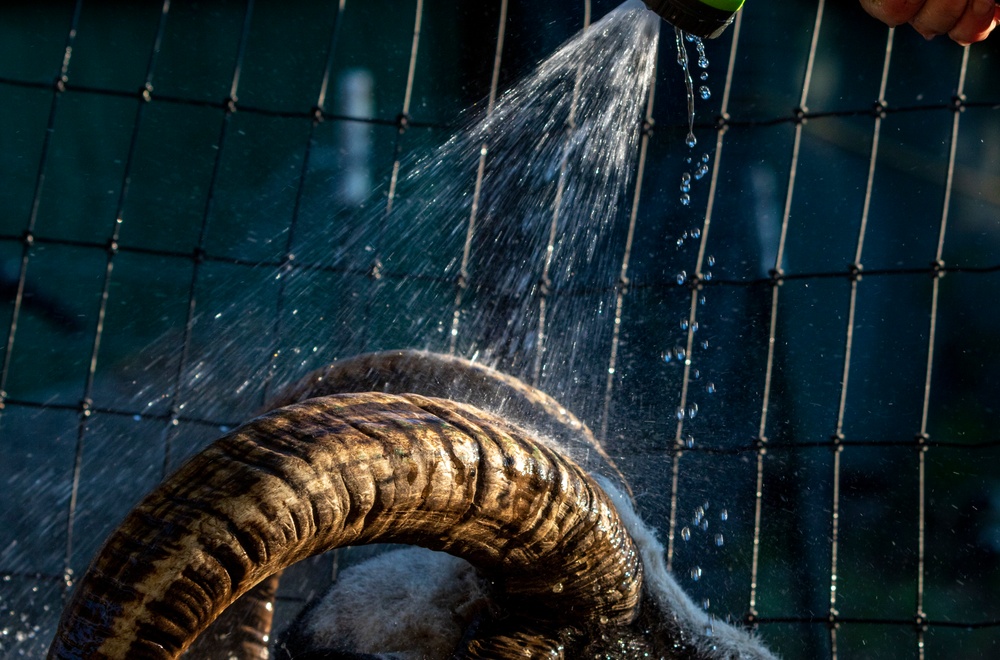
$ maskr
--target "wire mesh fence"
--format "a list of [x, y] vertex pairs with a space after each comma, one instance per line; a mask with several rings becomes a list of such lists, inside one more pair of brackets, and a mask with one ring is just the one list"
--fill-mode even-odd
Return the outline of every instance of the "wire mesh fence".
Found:
[[[610, 243], [616, 263], [610, 284], [595, 291], [546, 290], [537, 337], [556, 336], [574, 322], [557, 301], [579, 297], [596, 320], [583, 355], [556, 359], [534, 344], [520, 374], [563, 400], [603, 438], [631, 480], [641, 512], [660, 529], [674, 573], [693, 597], [715, 615], [752, 625], [784, 657], [988, 657], [1000, 642], [1000, 501], [997, 316], [991, 297], [1000, 281], [1000, 99], [996, 44], [926, 43], [908, 29], [887, 30], [850, 3], [752, 1], [725, 36], [707, 45], [712, 96], [698, 105], [695, 149], [686, 147], [685, 93], [665, 26], [655, 91], [648, 100], [634, 187]], [[471, 270], [473, 222], [438, 227], [443, 254], [409, 254], [410, 272], [385, 271], [380, 260], [409, 154], [449, 136], [465, 106], [492, 107], [499, 94], [562, 41], [615, 7], [616, 2], [503, 0], [460, 7], [428, 0], [340, 2], [94, 3], [4, 4], [0, 32], [0, 247], [5, 347], [0, 375], [0, 481], [6, 485], [0, 539], [0, 652], [8, 657], [42, 655], [72, 582], [125, 511], [180, 461], [260, 408], [274, 387], [328, 361], [369, 350], [414, 347], [475, 356], [468, 319]], [[325, 227], [373, 205], [385, 209], [377, 225], [350, 229], [371, 236], [367, 259], [337, 263]], [[324, 556], [284, 580], [278, 618], [289, 617], [335, 573], [337, 559]], [[683, 205], [677, 183], [703, 155], [708, 168]], [[303, 356], [301, 334], [320, 325], [325, 349]], [[233, 341], [219, 351], [215, 316], [232, 317]], [[427, 262], [460, 264], [460, 277], [428, 276]], [[362, 309], [363, 324], [341, 322], [332, 310], [349, 305]], [[305, 301], [290, 298], [291, 279], [318, 292]], [[525, 264], [529, 276], [545, 279], [545, 263]], [[477, 195], [477, 171], [468, 172], [469, 195]], [[263, 363], [269, 377], [244, 382]]]

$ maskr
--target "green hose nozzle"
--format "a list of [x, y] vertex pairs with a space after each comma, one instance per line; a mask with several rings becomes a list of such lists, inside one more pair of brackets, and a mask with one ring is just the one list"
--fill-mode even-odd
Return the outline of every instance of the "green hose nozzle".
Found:
[[643, 0], [648, 7], [674, 26], [690, 34], [704, 38], [714, 38], [720, 35], [732, 21], [736, 13], [743, 6], [743, 0]]

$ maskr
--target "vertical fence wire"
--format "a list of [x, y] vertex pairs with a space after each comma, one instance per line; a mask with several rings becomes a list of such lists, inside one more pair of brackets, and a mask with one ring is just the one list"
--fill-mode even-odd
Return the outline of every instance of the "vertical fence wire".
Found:
[[[44, 186], [52, 142], [55, 134], [55, 122], [61, 99], [69, 79], [68, 73], [81, 16], [83, 4], [82, 0], [76, 0], [58, 74], [54, 81], [52, 99], [37, 172], [28, 222], [22, 238], [22, 252], [12, 315], [8, 333], [0, 380], [0, 406], [6, 397], [6, 389], [19, 318], [25, 298], [25, 286], [42, 193]], [[72, 539], [77, 497], [75, 484], [71, 489], [68, 508], [62, 582], [62, 599], [67, 599], [72, 583], [71, 559], [73, 543]], [[73, 484], [78, 482], [80, 452], [77, 446], [72, 476]]]
[[929, 440], [928, 427], [932, 378], [939, 306], [940, 282], [945, 273], [943, 255], [952, 197], [961, 115], [964, 109], [965, 97], [964, 90], [971, 49], [966, 45], [963, 53], [952, 110], [952, 121], [945, 184], [935, 257], [932, 263], [933, 274], [929, 320], [928, 342], [920, 425], [916, 440], [918, 455], [918, 504], [917, 543], [918, 547], [914, 622], [919, 660], [925, 660], [925, 635], [927, 628], [927, 617], [924, 605], [926, 561], [926, 461]]
[[835, 660], [838, 656], [839, 613], [837, 609], [839, 537], [840, 533], [840, 514], [841, 466], [845, 436], [843, 432], [854, 342], [854, 334], [859, 286], [863, 269], [862, 256], [867, 229], [878, 155], [883, 115], [881, 109], [885, 107], [885, 95], [891, 58], [894, 30], [889, 28], [887, 36], [882, 72], [871, 143], [865, 195], [853, 262], [849, 266], [850, 290], [845, 337], [845, 346], [836, 424], [830, 445], [833, 455], [833, 462], [831, 478], [832, 487], [830, 547], [830, 569], [828, 618], [831, 649], [831, 655]]
[[[459, 272], [455, 284], [456, 290], [453, 305], [452, 321], [449, 336], [449, 355], [456, 354], [464, 293], [469, 283], [468, 265], [471, 256], [472, 244], [476, 229], [476, 224], [489, 146], [487, 141], [481, 145], [476, 177]], [[508, 0], [500, 0], [500, 12], [488, 102], [485, 117], [491, 116], [495, 105], [498, 92], [508, 10]]]
[[784, 274], [783, 265], [800, 151], [802, 134], [807, 107], [808, 97], [825, 7], [825, 0], [818, 0], [802, 87], [798, 106], [795, 110], [795, 126], [786, 193], [774, 266], [770, 271], [771, 300], [770, 307], [767, 352], [758, 436], [755, 441], [756, 457], [756, 479], [753, 548], [750, 581], [749, 616], [752, 621], [756, 621], [759, 615], [757, 607], [759, 580], [759, 551], [761, 540], [764, 476], [764, 466], [768, 443], [767, 435], [778, 329], [779, 294]]
[[296, 268], [294, 249], [296, 235], [305, 189], [305, 183], [312, 164], [313, 149], [317, 128], [324, 121], [326, 113], [326, 104], [336, 51], [347, 0], [338, 0], [329, 39], [324, 69], [305, 144], [302, 163], [297, 180], [296, 190], [290, 223], [287, 232], [280, 273], [280, 281], [273, 325], [273, 350], [269, 351], [270, 368], [266, 369], [264, 386], [261, 395], [261, 406], [265, 406], [269, 398], [277, 359], [280, 354], [283, 328], [282, 321], [284, 314], [288, 282]]
[[74, 7], [58, 73], [53, 82], [51, 102], [37, 170], [28, 220], [21, 238], [22, 249], [12, 313], [7, 335], [2, 365], [0, 369], [0, 411], [2, 411], [7, 397], [7, 386], [14, 346], [20, 317], [24, 303], [27, 273], [42, 194], [44, 187], [52, 143], [55, 135], [55, 123], [63, 93], [69, 80], [68, 73], [78, 30], [84, 0], [76, 0]]
[[215, 156], [205, 204], [203, 209], [197, 244], [193, 254], [193, 265], [191, 279], [188, 289], [188, 302], [179, 361], [170, 397], [169, 419], [164, 434], [163, 477], [170, 471], [172, 446], [178, 432], [184, 385], [184, 376], [190, 356], [193, 331], [196, 317], [197, 292], [201, 271], [206, 255], [205, 249], [210, 218], [214, 210], [217, 188], [232, 118], [237, 109], [239, 84], [254, 10], [254, 0], [247, 0], [228, 96], [224, 101], [223, 116], [215, 148]]
[[170, 8], [170, 0], [163, 0], [153, 44], [148, 59], [144, 82], [139, 94], [136, 112], [124, 167], [123, 175], [110, 235], [106, 245], [107, 256], [90, 358], [88, 364], [83, 397], [80, 403], [70, 500], [67, 524], [67, 545], [65, 561], [66, 575], [71, 575], [73, 537], [84, 450], [89, 420], [93, 411], [93, 387], [102, 340], [115, 259], [118, 252], [118, 241], [124, 220], [124, 209], [129, 190], [144, 114], [151, 97], [153, 78]]
[[[23, 303], [27, 272], [41, 197], [44, 185], [51, 145], [55, 132], [54, 127], [60, 100], [68, 82], [68, 71], [77, 34], [83, 4], [82, 0], [78, 0], [75, 4], [70, 27], [58, 76], [54, 82], [53, 95], [36, 180], [28, 223], [23, 236], [23, 244], [17, 289], [11, 323], [9, 329], [0, 383], [0, 396], [6, 397], [6, 387], [19, 317]], [[77, 447], [72, 476], [73, 485], [70, 494], [66, 527], [66, 538], [63, 573], [62, 596], [64, 600], [68, 597], [72, 581], [71, 559], [73, 542], [72, 537], [76, 508], [77, 492], [75, 485], [78, 481], [80, 453]]]
[[692, 353], [695, 333], [698, 326], [697, 310], [705, 279], [702, 269], [705, 262], [708, 237], [716, 201], [725, 135], [728, 129], [729, 107], [743, 13], [738, 12], [732, 28], [732, 40], [717, 127], [714, 157], [706, 207], [694, 272], [689, 281], [691, 293], [687, 327], [686, 348], [680, 399], [677, 409], [677, 422], [672, 445], [670, 505], [669, 522], [667, 537], [667, 567], [671, 570], [674, 555], [678, 505], [680, 463], [685, 447], [683, 437], [685, 414], [693, 360]]
[[[381, 227], [381, 236], [384, 237], [390, 217], [392, 213], [395, 201], [401, 165], [403, 138], [410, 125], [410, 111], [421, 33], [423, 17], [423, 0], [417, 0], [406, 84], [405, 83], [404, 99], [396, 121], [397, 130], [393, 146], [393, 161], [388, 190], [384, 220]], [[382, 263], [377, 251], [371, 266], [371, 277], [376, 280], [381, 278]], [[384, 240], [379, 243], [384, 244]]]
[[[549, 276], [554, 255], [556, 239], [562, 206], [562, 199], [566, 184], [568, 151], [567, 149], [560, 165], [547, 245], [543, 258], [542, 274], [537, 284], [539, 295], [535, 356], [532, 374], [532, 385], [538, 387], [542, 372], [545, 347], [548, 298], [551, 292], [551, 280]], [[576, 114], [581, 83], [583, 64], [577, 66], [569, 114], [566, 126], [566, 140], [570, 140], [570, 134], [575, 128]], [[584, 31], [589, 29], [591, 21], [591, 0], [584, 0]]]

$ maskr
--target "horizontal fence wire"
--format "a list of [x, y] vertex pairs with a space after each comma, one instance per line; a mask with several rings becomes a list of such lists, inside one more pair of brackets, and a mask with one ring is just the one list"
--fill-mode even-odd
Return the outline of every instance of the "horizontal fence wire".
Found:
[[[165, 103], [175, 105], [205, 108], [277, 118], [328, 121], [342, 121], [399, 128], [403, 124], [409, 128], [430, 129], [444, 131], [452, 131], [462, 128], [461, 124], [452, 124], [415, 119], [409, 116], [379, 117], [363, 117], [336, 113], [317, 106], [307, 109], [292, 110], [262, 107], [228, 99], [213, 101], [152, 92], [144, 88], [133, 92], [76, 84], [58, 79], [51, 83], [19, 79], [0, 75], [0, 84], [16, 88], [54, 91], [58, 93], [72, 92], [83, 94]], [[722, 114], [709, 121], [699, 120], [694, 123], [695, 128], [702, 129], [738, 127], [743, 128], [779, 126], [785, 124], [801, 124], [818, 119], [893, 115], [898, 114], [958, 111], [969, 109], [996, 109], [1000, 104], [1000, 99], [970, 99], [957, 94], [950, 101], [933, 103], [912, 103], [892, 106], [877, 102], [862, 108], [822, 111], [797, 108], [784, 115], [765, 118], [735, 118], [729, 113]]]
[[[628, 281], [626, 291], [656, 290], [660, 291], [702, 289], [720, 287], [760, 287], [779, 286], [783, 283], [816, 280], [874, 278], [908, 276], [925, 276], [937, 279], [949, 274], [982, 275], [1000, 272], [1000, 263], [981, 266], [949, 265], [940, 260], [929, 261], [927, 267], [910, 267], [857, 269], [853, 264], [841, 271], [773, 272], [767, 277], [730, 279], [693, 273], [681, 285], [672, 279], [649, 281], [641, 279]], [[207, 252], [203, 247], [189, 252], [61, 238], [40, 236], [28, 233], [19, 236], [0, 233], [0, 243], [21, 243], [29, 247], [40, 245], [72, 247], [98, 251], [164, 257], [198, 264], [208, 262], [253, 268], [274, 269], [285, 267], [299, 271], [370, 276], [370, 268], [338, 266], [323, 262], [296, 261], [291, 264], [284, 260], [254, 260]], [[454, 284], [454, 279], [423, 273], [398, 272], [384, 269], [378, 275], [391, 280], [414, 279], [443, 284]], [[564, 296], [588, 296], [604, 291], [617, 291], [619, 287], [563, 286], [553, 285], [552, 292]], [[490, 291], [491, 284], [487, 282], [480, 285]]]

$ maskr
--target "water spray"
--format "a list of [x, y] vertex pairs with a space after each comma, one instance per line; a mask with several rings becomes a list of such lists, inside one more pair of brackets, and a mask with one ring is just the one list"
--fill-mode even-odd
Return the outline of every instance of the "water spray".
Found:
[[744, 0], [643, 0], [648, 7], [671, 24], [689, 34], [704, 38], [714, 38], [720, 35], [732, 21], [737, 11], [742, 7]]

